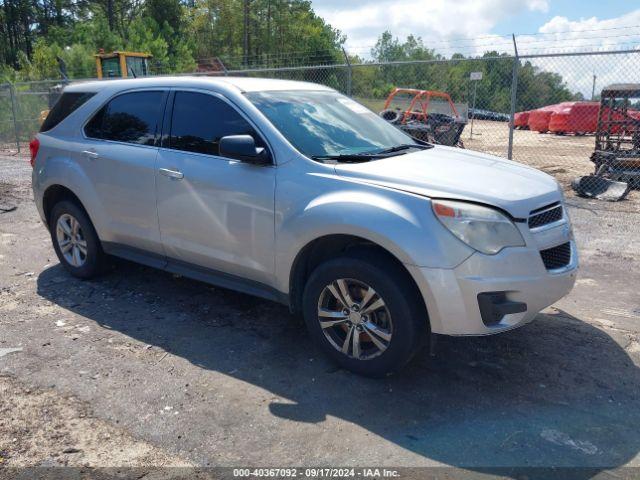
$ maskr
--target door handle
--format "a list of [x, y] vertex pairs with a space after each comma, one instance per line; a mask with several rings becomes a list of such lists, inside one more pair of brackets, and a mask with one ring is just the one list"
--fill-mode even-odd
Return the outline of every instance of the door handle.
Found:
[[96, 160], [98, 157], [99, 159], [99, 154], [97, 152], [89, 150], [84, 150], [86, 151], [82, 151], [82, 155], [87, 158], [91, 160]]
[[182, 179], [184, 176], [182, 172], [165, 168], [160, 168], [159, 171], [161, 174], [170, 178], [177, 179]]

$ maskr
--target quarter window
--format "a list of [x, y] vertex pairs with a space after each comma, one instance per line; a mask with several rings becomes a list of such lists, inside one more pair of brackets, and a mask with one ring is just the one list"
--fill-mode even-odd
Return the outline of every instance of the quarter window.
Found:
[[175, 95], [169, 143], [169, 148], [185, 151], [215, 155], [219, 155], [219, 141], [223, 136], [249, 134], [254, 138], [258, 147], [265, 147], [264, 143], [253, 127], [232, 107], [224, 101], [211, 95], [192, 92], [177, 91]]
[[85, 128], [86, 135], [93, 138], [145, 145], [154, 145], [160, 122], [163, 104], [163, 97], [166, 93], [159, 91], [146, 91], [142, 92], [134, 92], [120, 95], [114, 98], [99, 111], [94, 116]]
[[68, 116], [93, 96], [95, 95], [95, 92], [64, 92], [50, 111], [40, 129], [40, 132], [45, 132], [51, 130], [61, 122]]

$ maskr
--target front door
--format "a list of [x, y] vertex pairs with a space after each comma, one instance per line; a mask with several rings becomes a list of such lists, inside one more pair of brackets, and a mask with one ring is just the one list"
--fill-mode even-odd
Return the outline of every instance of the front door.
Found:
[[219, 156], [218, 145], [220, 138], [228, 135], [251, 134], [259, 146], [266, 146], [251, 124], [223, 98], [209, 93], [193, 91], [175, 91], [166, 110], [171, 114], [170, 133], [158, 155], [156, 178], [158, 215], [162, 242], [169, 262], [181, 262], [248, 279], [269, 285], [273, 282], [274, 259], [274, 209], [275, 167], [253, 165]]

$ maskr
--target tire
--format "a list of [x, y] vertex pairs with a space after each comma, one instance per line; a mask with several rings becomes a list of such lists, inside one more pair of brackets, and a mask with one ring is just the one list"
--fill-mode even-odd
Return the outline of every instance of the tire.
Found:
[[[428, 331], [428, 320], [418, 296], [418, 291], [404, 270], [394, 262], [378, 255], [365, 254], [359, 255], [355, 254], [334, 259], [321, 264], [313, 271], [306, 284], [303, 295], [303, 311], [305, 323], [312, 338], [327, 355], [342, 367], [355, 373], [367, 376], [378, 377], [396, 372], [409, 362], [422, 345]], [[349, 309], [349, 317], [342, 292], [346, 288], [354, 305], [365, 299], [369, 286], [376, 293], [366, 301], [362, 303], [360, 312]], [[320, 321], [328, 321], [336, 324], [323, 328]], [[377, 300], [382, 300], [384, 307], [370, 308], [380, 304]], [[356, 359], [356, 342], [360, 351]], [[341, 351], [346, 343], [347, 353]], [[333, 294], [330, 285], [340, 298]], [[325, 315], [320, 316], [320, 308]], [[326, 317], [330, 312], [334, 317]]]
[[[73, 276], [84, 279], [89, 279], [103, 272], [106, 256], [103, 251], [99, 240], [91, 221], [84, 210], [76, 204], [68, 200], [64, 200], [54, 205], [50, 219], [49, 228], [55, 252], [64, 268]], [[76, 224], [77, 221], [76, 235], [72, 238], [69, 234]], [[65, 230], [60, 222], [64, 223], [71, 230]], [[62, 252], [65, 247], [69, 248], [66, 252]]]
[[399, 123], [399, 122], [401, 118], [401, 112], [396, 110], [389, 109], [385, 110], [384, 110], [379, 113], [380, 117], [392, 124], [394, 124]]

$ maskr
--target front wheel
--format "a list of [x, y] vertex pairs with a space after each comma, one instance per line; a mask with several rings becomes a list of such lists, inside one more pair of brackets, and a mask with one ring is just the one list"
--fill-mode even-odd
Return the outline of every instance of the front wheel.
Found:
[[327, 355], [343, 367], [356, 373], [369, 376], [381, 376], [398, 371], [416, 354], [428, 329], [427, 319], [419, 301], [417, 290], [406, 273], [401, 267], [386, 259], [343, 257], [322, 264], [311, 274], [304, 291], [303, 306], [306, 325], [313, 339]]

